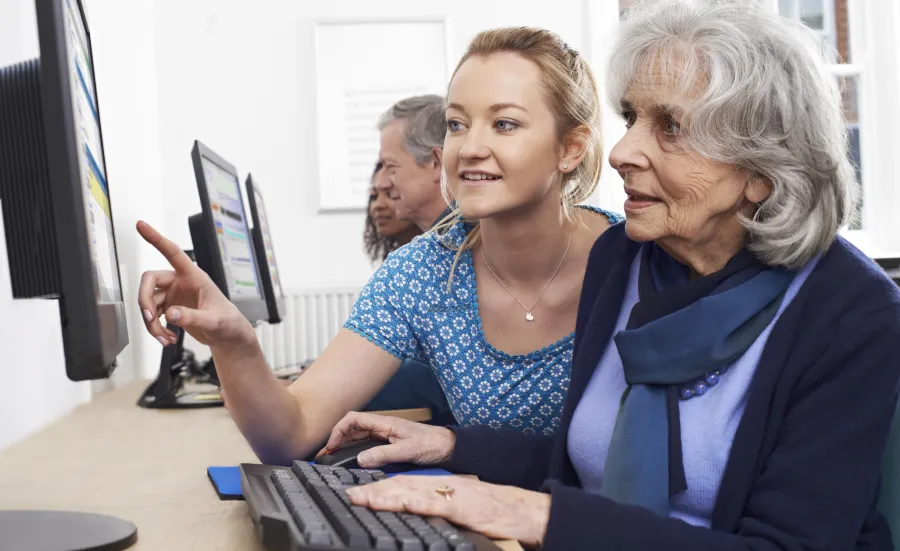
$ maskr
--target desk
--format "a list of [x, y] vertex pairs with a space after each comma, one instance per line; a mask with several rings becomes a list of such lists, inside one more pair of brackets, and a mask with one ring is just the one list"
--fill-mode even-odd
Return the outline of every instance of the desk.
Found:
[[[139, 381], [110, 392], [95, 395], [91, 403], [81, 406], [64, 418], [0, 454], [0, 509], [57, 509], [110, 514], [133, 522], [138, 528], [138, 542], [132, 549], [136, 551], [179, 550], [264, 551], [255, 533], [244, 502], [219, 500], [206, 475], [206, 466], [259, 462], [224, 408], [189, 410], [147, 410], [136, 406], [137, 398], [150, 381]], [[503, 542], [500, 546], [509, 551], [521, 549], [516, 542]]]

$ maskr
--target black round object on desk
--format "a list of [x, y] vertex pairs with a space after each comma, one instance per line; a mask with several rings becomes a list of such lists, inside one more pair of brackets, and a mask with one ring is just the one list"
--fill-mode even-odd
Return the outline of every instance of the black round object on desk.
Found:
[[0, 510], [0, 548], [11, 551], [120, 551], [132, 546], [137, 540], [137, 527], [130, 522], [114, 517], [89, 513], [54, 511], [10, 511]]

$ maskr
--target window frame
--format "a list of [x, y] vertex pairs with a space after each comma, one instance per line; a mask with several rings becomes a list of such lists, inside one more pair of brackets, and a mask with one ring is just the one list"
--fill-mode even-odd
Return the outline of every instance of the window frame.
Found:
[[[892, 35], [900, 20], [900, 9], [887, 3], [880, 6], [888, 13], [879, 13], [877, 18], [868, 11], [874, 7], [867, 2], [858, 0], [847, 0], [847, 9], [850, 51], [850, 63], [831, 63], [828, 70], [837, 78], [855, 78], [857, 85], [856, 97], [858, 117], [862, 181], [860, 190], [862, 203], [860, 229], [843, 228], [840, 234], [874, 258], [900, 257], [900, 223], [895, 212], [899, 195], [890, 184], [899, 179], [898, 166], [884, 146], [892, 140], [891, 130], [900, 122], [900, 112], [888, 98], [900, 91], [897, 85], [897, 78], [900, 71], [900, 44]], [[836, 45], [835, 0], [823, 0], [823, 24], [830, 33], [832, 46]], [[764, 0], [769, 8], [779, 14], [779, 0]], [[794, 15], [798, 21], [800, 0], [791, 0], [794, 6]]]

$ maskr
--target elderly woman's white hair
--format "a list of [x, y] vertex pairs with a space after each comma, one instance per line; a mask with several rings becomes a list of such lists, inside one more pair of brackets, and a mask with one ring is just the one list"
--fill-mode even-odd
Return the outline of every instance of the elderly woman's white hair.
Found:
[[710, 159], [743, 167], [749, 180], [768, 180], [773, 186], [770, 197], [760, 206], [755, 218], [742, 220], [751, 236], [751, 249], [767, 264], [797, 269], [832, 243], [839, 228], [856, 215], [857, 182], [847, 155], [847, 136], [837, 81], [827, 70], [820, 42], [810, 30], [776, 16], [750, 0], [732, 1], [664, 0], [629, 11], [612, 55], [607, 83], [609, 98], [617, 104], [635, 82], [664, 82], [691, 99], [681, 122], [684, 144]]

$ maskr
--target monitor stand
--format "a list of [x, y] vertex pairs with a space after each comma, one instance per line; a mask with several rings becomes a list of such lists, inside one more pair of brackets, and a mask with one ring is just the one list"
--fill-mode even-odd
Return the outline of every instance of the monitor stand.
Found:
[[137, 540], [137, 530], [134, 524], [114, 517], [99, 514], [57, 511], [0, 511], [0, 531], [4, 549], [14, 549], [18, 551], [119, 551], [131, 547]]
[[[168, 322], [166, 328], [177, 336], [177, 343], [163, 347], [159, 373], [156, 380], [147, 387], [137, 403], [140, 407], [160, 409], [192, 409], [225, 406], [219, 391], [208, 391], [186, 390], [185, 383], [188, 378], [197, 382], [220, 386], [212, 358], [204, 363], [202, 367], [198, 366], [192, 352], [184, 348], [184, 330]], [[184, 251], [192, 261], [197, 262], [196, 251], [188, 249]]]
[[199, 367], [192, 353], [184, 348], [184, 330], [170, 323], [165, 327], [177, 335], [177, 342], [163, 348], [159, 372], [157, 378], [144, 391], [137, 403], [140, 407], [159, 409], [190, 409], [216, 407], [222, 407], [224, 403], [219, 390], [212, 391], [190, 390], [185, 388], [186, 380], [193, 379], [198, 382], [218, 386], [218, 379], [215, 375], [214, 365], [211, 359]]

